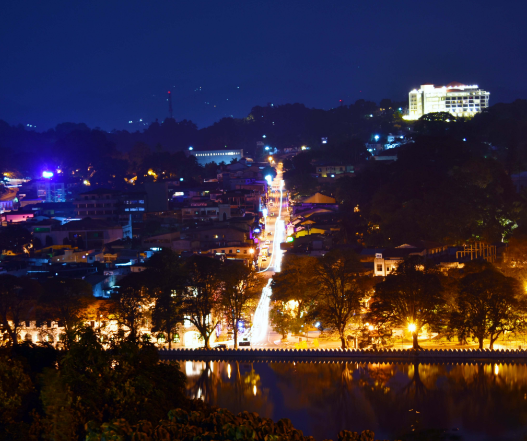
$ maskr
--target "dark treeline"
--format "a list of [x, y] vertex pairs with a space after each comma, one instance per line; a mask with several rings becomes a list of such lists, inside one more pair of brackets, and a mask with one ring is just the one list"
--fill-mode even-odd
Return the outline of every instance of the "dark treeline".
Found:
[[[369, 155], [359, 139], [327, 145], [324, 150], [318, 149], [303, 152], [284, 162], [286, 187], [295, 195], [309, 195], [317, 191], [334, 196], [340, 204], [343, 215], [339, 237], [341, 243], [377, 246], [396, 246], [421, 240], [428, 240], [449, 244], [461, 244], [470, 241], [500, 242], [525, 231], [526, 193], [521, 187], [515, 189], [511, 176], [525, 170], [527, 157], [527, 101], [519, 100], [510, 104], [498, 104], [469, 120], [456, 118], [448, 114], [428, 114], [413, 125], [413, 142], [387, 152], [397, 156], [397, 161], [364, 161]], [[338, 156], [348, 164], [356, 164], [355, 175], [330, 182], [321, 182], [310, 175], [316, 170], [312, 162]]]
[[301, 104], [287, 104], [282, 106], [254, 107], [245, 119], [224, 118], [211, 126], [199, 130], [195, 124], [186, 120], [177, 122], [167, 118], [163, 123], [155, 122], [142, 132], [114, 131], [107, 133], [98, 128], [91, 129], [82, 123], [61, 123], [56, 128], [40, 133], [21, 126], [12, 126], [0, 120], [0, 151], [2, 158], [1, 168], [5, 170], [16, 170], [27, 175], [38, 174], [42, 167], [85, 168], [88, 164], [98, 168], [104, 161], [119, 169], [119, 160], [126, 159], [126, 153], [134, 151], [165, 152], [172, 153], [188, 149], [189, 145], [197, 149], [243, 148], [249, 155], [253, 154], [258, 140], [277, 148], [304, 145], [319, 145], [321, 137], [328, 137], [334, 141], [357, 138], [367, 141], [373, 131], [392, 130], [394, 119], [400, 119], [400, 114], [394, 111], [379, 113], [376, 103], [359, 100], [354, 104], [329, 110], [309, 109]]
[[[410, 126], [403, 120], [398, 108], [404, 104], [383, 100], [380, 107], [374, 102], [359, 100], [353, 104], [328, 110], [310, 109], [301, 104], [289, 104], [278, 106], [254, 107], [246, 118], [224, 118], [211, 126], [199, 130], [192, 121], [167, 119], [162, 123], [156, 121], [142, 132], [114, 131], [109, 133], [97, 128], [90, 129], [83, 123], [63, 123], [45, 132], [28, 131], [23, 125], [12, 126], [0, 120], [0, 143], [1, 171], [15, 170], [25, 175], [38, 175], [43, 168], [84, 169], [90, 165], [97, 169], [107, 168], [113, 170], [129, 169], [129, 155], [142, 155], [163, 152], [171, 153], [187, 150], [190, 145], [197, 149], [242, 148], [250, 155], [254, 155], [257, 141], [262, 141], [271, 146], [279, 148], [306, 145], [316, 148], [328, 148], [335, 158], [339, 158], [349, 143], [363, 143], [372, 139], [372, 134], [380, 134], [382, 143], [384, 135], [399, 131], [407, 132]], [[519, 100], [509, 104], [497, 104], [470, 120], [451, 117], [448, 124], [441, 120], [421, 121], [414, 126], [418, 133], [429, 135], [451, 135], [459, 139], [466, 138], [474, 142], [487, 142], [501, 148], [500, 153], [509, 171], [522, 166], [526, 162], [527, 100]], [[356, 162], [361, 159], [360, 153], [354, 152], [346, 157]], [[328, 145], [321, 145], [321, 137], [328, 137]]]

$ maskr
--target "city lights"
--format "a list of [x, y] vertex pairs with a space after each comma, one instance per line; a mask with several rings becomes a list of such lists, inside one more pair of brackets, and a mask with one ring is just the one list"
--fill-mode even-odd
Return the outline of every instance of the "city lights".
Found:
[[43, 171], [42, 176], [44, 178], [50, 179], [51, 178], [54, 176], [54, 173], [50, 171]]

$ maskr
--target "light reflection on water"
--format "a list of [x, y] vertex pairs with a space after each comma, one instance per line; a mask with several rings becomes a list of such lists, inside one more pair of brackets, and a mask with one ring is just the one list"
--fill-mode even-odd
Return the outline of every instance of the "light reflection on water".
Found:
[[[527, 435], [527, 365], [488, 364], [484, 365], [349, 363], [295, 363], [201, 362], [181, 362], [182, 369], [188, 376], [187, 392], [189, 396], [202, 399], [215, 406], [226, 408], [235, 413], [247, 410], [275, 420], [289, 417], [295, 427], [319, 440], [327, 438], [336, 439], [339, 431], [344, 429], [358, 431], [369, 429], [375, 431], [375, 439], [450, 440], [518, 440]], [[433, 437], [431, 430], [445, 431], [443, 439]]]

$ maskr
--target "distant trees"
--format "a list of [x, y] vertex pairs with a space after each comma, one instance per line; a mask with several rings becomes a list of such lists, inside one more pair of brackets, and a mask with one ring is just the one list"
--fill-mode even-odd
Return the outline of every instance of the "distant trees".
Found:
[[41, 287], [39, 283], [27, 277], [18, 277], [4, 274], [0, 276], [0, 318], [3, 328], [7, 334], [13, 346], [19, 345], [19, 331], [22, 326], [22, 321], [29, 321], [34, 317], [35, 311], [38, 306], [38, 300], [41, 294]]
[[182, 308], [183, 304], [184, 280], [184, 275], [182, 271], [181, 259], [178, 255], [169, 249], [164, 249], [150, 258], [148, 264], [150, 268], [143, 272], [148, 279], [148, 285], [151, 291], [154, 303], [152, 313], [152, 332], [157, 333], [159, 332], [166, 336], [169, 348], [171, 348], [178, 330], [179, 326], [183, 321], [183, 315]]
[[365, 286], [362, 282], [361, 275], [363, 268], [357, 255], [352, 250], [344, 250], [336, 249], [329, 252], [319, 259], [314, 268], [313, 282], [317, 293], [315, 311], [316, 316], [322, 320], [323, 326], [338, 332], [343, 350], [346, 346], [345, 333], [347, 328], [354, 319], [360, 319], [361, 307], [360, 303], [366, 293]]
[[409, 329], [412, 335], [414, 349], [419, 349], [418, 335], [423, 326], [436, 327], [445, 319], [444, 308], [443, 288], [439, 277], [431, 267], [428, 262], [419, 256], [413, 256], [400, 263], [394, 274], [386, 277], [384, 281], [377, 284], [375, 288], [374, 300], [370, 307], [369, 319], [378, 326], [386, 326]]
[[294, 301], [297, 305], [295, 311], [297, 321], [303, 317], [305, 320], [312, 309], [317, 293], [316, 286], [313, 279], [314, 275], [313, 271], [317, 263], [317, 259], [309, 256], [300, 256], [289, 254], [285, 254], [282, 261], [281, 271], [273, 276], [272, 285], [272, 301], [284, 303]]
[[84, 325], [90, 305], [95, 302], [92, 286], [83, 280], [79, 279], [65, 279], [55, 278], [46, 281], [43, 287], [43, 293], [40, 306], [42, 310], [41, 315], [47, 319], [59, 322], [64, 328], [66, 338], [64, 340], [68, 346], [75, 337], [76, 331]]
[[120, 283], [120, 287], [113, 299], [113, 304], [111, 310], [113, 318], [116, 319], [120, 328], [124, 328], [128, 332], [126, 339], [136, 343], [139, 339], [139, 332], [142, 325], [150, 316], [150, 308], [153, 299], [149, 287], [149, 279], [146, 271], [139, 273], [132, 273], [125, 278]]
[[269, 317], [270, 323], [273, 329], [281, 335], [283, 339], [287, 338], [288, 333], [293, 332], [301, 332], [301, 326], [297, 317], [295, 310], [291, 310], [286, 302], [282, 301], [274, 301], [272, 309], [270, 310]]
[[200, 254], [183, 259], [170, 250], [163, 250], [148, 261], [148, 269], [140, 273], [133, 273], [121, 280], [119, 290], [113, 299], [113, 315], [125, 332], [128, 340], [137, 341], [139, 331], [147, 322], [151, 321], [150, 330], [159, 336], [163, 334], [170, 348], [180, 326], [186, 323], [195, 327], [204, 343], [205, 347], [210, 347], [210, 338], [223, 319], [234, 332], [235, 346], [237, 342], [237, 329], [240, 321], [250, 322], [250, 313], [255, 306], [263, 288], [263, 282], [256, 277], [254, 271], [240, 262], [223, 262]]
[[513, 186], [502, 165], [489, 156], [486, 145], [441, 137], [427, 137], [416, 140], [415, 144], [407, 145], [397, 150], [398, 161], [388, 166], [382, 165], [377, 166], [379, 174], [373, 180], [375, 173], [373, 169], [371, 179], [356, 180], [358, 187], [354, 192], [363, 191], [365, 196], [370, 195], [368, 210], [360, 213], [379, 226], [377, 233], [382, 235], [382, 245], [409, 243], [419, 240], [430, 240], [448, 244], [461, 243], [476, 237], [491, 243], [510, 236], [514, 222], [518, 218], [514, 205], [515, 196]]
[[189, 258], [184, 265], [184, 270], [186, 274], [185, 289], [183, 293], [183, 311], [186, 320], [193, 324], [199, 332], [204, 341], [205, 349], [210, 347], [210, 338], [219, 323], [219, 317], [214, 317], [212, 312], [220, 310], [221, 304], [221, 296], [222, 280], [220, 276], [221, 262], [204, 256], [197, 255]]
[[483, 342], [487, 337], [490, 341], [489, 348], [493, 349], [494, 344], [498, 337], [506, 332], [510, 332], [525, 329], [525, 315], [527, 311], [527, 304], [523, 295], [520, 295], [520, 288], [517, 280], [502, 274], [491, 265], [485, 262], [471, 262], [466, 265], [467, 273], [460, 281], [456, 302], [456, 306], [450, 317], [451, 329], [455, 329], [462, 338], [470, 336], [478, 340], [479, 348], [483, 349]]
[[221, 295], [221, 308], [228, 324], [233, 331], [234, 343], [234, 348], [238, 348], [238, 335], [240, 322], [250, 323], [250, 314], [255, 308], [261, 295], [261, 291], [264, 285], [264, 281], [257, 276], [254, 270], [248, 267], [241, 262], [227, 262], [222, 271], [223, 289]]

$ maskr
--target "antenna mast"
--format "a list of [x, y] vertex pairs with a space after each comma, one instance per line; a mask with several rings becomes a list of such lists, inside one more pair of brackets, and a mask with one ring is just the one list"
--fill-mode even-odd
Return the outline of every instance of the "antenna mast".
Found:
[[169, 110], [169, 118], [173, 119], [173, 111], [172, 104], [171, 91], [168, 91], [168, 98]]

